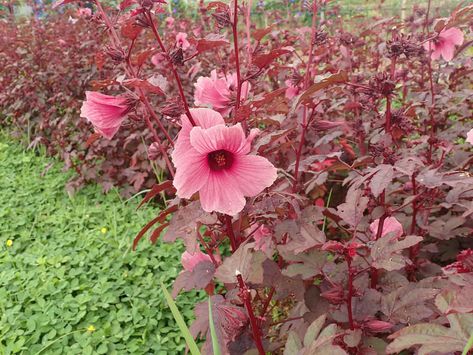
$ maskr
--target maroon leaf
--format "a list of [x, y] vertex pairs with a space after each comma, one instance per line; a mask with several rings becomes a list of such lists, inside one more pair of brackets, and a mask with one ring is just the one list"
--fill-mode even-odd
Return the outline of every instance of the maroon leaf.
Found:
[[141, 32], [143, 29], [143, 27], [137, 25], [134, 18], [132, 18], [125, 22], [121, 28], [121, 35], [131, 40], [135, 40]]
[[266, 54], [259, 55], [253, 58], [253, 64], [257, 66], [257, 67], [261, 69], [267, 66], [275, 59], [285, 54], [292, 52], [286, 49], [276, 49]]
[[268, 27], [263, 29], [257, 29], [254, 31], [251, 34], [254, 39], [259, 42], [262, 38], [268, 34], [273, 30], [273, 26]]
[[[212, 315], [219, 344], [223, 345], [223, 353], [228, 353], [227, 348], [228, 344], [240, 334], [248, 324], [248, 319], [246, 314], [242, 308], [233, 305], [227, 301], [220, 295], [211, 296]], [[203, 354], [212, 354], [211, 337], [209, 327], [209, 309], [208, 302], [206, 301], [197, 304], [194, 310], [196, 319], [190, 327], [190, 332], [196, 338], [199, 334], [206, 339], [204, 346], [201, 350]]]
[[377, 269], [384, 269], [388, 271], [398, 270], [406, 266], [409, 261], [409, 259], [400, 254], [400, 252], [421, 242], [423, 238], [419, 236], [406, 236], [402, 241], [392, 237], [392, 233], [388, 233], [385, 235], [378, 239], [372, 247], [371, 252], [372, 262], [372, 266]]
[[170, 224], [163, 237], [164, 242], [173, 242], [179, 238], [184, 240], [187, 250], [192, 253], [197, 249], [196, 235], [197, 229], [200, 224], [212, 224], [216, 223], [216, 216], [203, 211], [199, 201], [195, 201], [185, 206], [180, 208], [172, 217]]
[[216, 34], [210, 34], [204, 38], [197, 40], [196, 47], [197, 51], [199, 54], [204, 52], [210, 50], [217, 48], [224, 45], [228, 45], [229, 41], [223, 36]]
[[143, 80], [135, 78], [134, 79], [124, 80], [123, 84], [129, 87], [141, 89], [151, 93], [157, 94], [163, 96], [165, 96], [165, 94], [160, 87], [156, 86], [152, 84], [147, 80]]
[[168, 223], [164, 223], [156, 229], [154, 230], [150, 238], [150, 242], [153, 244], [155, 244], [161, 233], [164, 229], [165, 228], [170, 224]]
[[[151, 189], [145, 196], [138, 206], [137, 209], [138, 209], [146, 203], [152, 199], [160, 193], [167, 190], [175, 191], [173, 184], [171, 180], [167, 180], [159, 184], [155, 184]], [[176, 211], [177, 209], [177, 205], [175, 205], [171, 207], [174, 207]]]
[[316, 92], [323, 89], [333, 85], [343, 83], [348, 81], [348, 76], [346, 72], [342, 71], [331, 75], [323, 79], [319, 82], [314, 84], [311, 86], [301, 94], [297, 102], [297, 107], [301, 103], [310, 101], [311, 96]]
[[175, 281], [173, 285], [173, 290], [172, 294], [175, 298], [181, 290], [188, 291], [194, 289], [204, 289], [211, 281], [213, 277], [215, 272], [215, 268], [214, 264], [210, 261], [201, 261], [190, 271], [182, 271], [178, 276]]
[[337, 212], [341, 219], [353, 227], [357, 226], [361, 220], [363, 216], [364, 211], [368, 205], [369, 199], [363, 196], [363, 191], [357, 189], [351, 188], [347, 194], [346, 202], [342, 204], [337, 207]]

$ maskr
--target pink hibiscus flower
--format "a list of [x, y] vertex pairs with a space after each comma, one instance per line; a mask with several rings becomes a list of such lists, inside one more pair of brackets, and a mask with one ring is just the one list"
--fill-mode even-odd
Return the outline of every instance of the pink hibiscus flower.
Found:
[[450, 27], [452, 28], [442, 30], [439, 34], [438, 37], [424, 44], [424, 47], [427, 51], [432, 50], [431, 58], [434, 60], [439, 59], [441, 55], [445, 61], [449, 61], [453, 59], [454, 55], [455, 46], [463, 43], [464, 39], [463, 32], [459, 29], [454, 27]]
[[[392, 237], [397, 239], [403, 235], [403, 228], [400, 222], [394, 217], [387, 217], [384, 221], [383, 225], [383, 229], [381, 233], [381, 238], [389, 233], [393, 233]], [[377, 234], [379, 222], [379, 219], [376, 219], [375, 221], [370, 224], [370, 232], [374, 238]]]
[[246, 202], [245, 197], [257, 196], [263, 189], [272, 185], [277, 176], [277, 170], [266, 158], [254, 155], [249, 155], [251, 143], [259, 130], [253, 129], [247, 138], [240, 124], [228, 127], [219, 113], [207, 108], [199, 108], [189, 110], [196, 123], [196, 127], [192, 126], [185, 115], [181, 116], [182, 126], [172, 154], [172, 159], [176, 168], [176, 173], [173, 183], [179, 197], [189, 199], [194, 193], [199, 192], [200, 200], [203, 209], [208, 212], [216, 211], [230, 215], [235, 215], [243, 209]]
[[467, 134], [467, 136], [466, 141], [471, 144], [473, 145], [473, 129], [471, 129]]
[[193, 255], [187, 251], [186, 251], [182, 254], [181, 259], [181, 263], [186, 271], [188, 271], [192, 272], [196, 265], [200, 263], [200, 262], [207, 261], [212, 262], [212, 260], [209, 255], [204, 253], [200, 251], [196, 251]]
[[[226, 116], [231, 110], [236, 99], [237, 81], [236, 73], [231, 74], [218, 78], [216, 70], [213, 70], [210, 77], [198, 77], [195, 87], [194, 101], [195, 105], [203, 105], [210, 104], [213, 109]], [[241, 100], [245, 100], [247, 98], [251, 85], [247, 82], [242, 83]]]
[[125, 97], [105, 95], [97, 92], [86, 91], [86, 99], [83, 103], [81, 109], [80, 117], [86, 118], [100, 134], [109, 139], [113, 138], [125, 118], [126, 114], [130, 109], [129, 100]]
[[172, 17], [166, 17], [165, 20], [166, 25], [168, 28], [172, 28], [175, 21], [176, 20]]
[[176, 36], [176, 43], [178, 47], [182, 48], [182, 50], [185, 50], [190, 47], [190, 43], [187, 40], [187, 34], [182, 32], [178, 32]]

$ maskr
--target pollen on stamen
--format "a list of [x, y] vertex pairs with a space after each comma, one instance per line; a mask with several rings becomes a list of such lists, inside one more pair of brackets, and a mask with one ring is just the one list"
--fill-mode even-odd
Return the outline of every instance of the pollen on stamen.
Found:
[[230, 168], [233, 162], [233, 154], [225, 150], [219, 150], [208, 154], [208, 158], [209, 166], [210, 166], [212, 170], [221, 170], [225, 169]]

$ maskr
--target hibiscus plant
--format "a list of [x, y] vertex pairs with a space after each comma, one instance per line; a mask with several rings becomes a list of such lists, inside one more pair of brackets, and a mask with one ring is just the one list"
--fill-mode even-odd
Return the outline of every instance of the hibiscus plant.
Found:
[[[416, 6], [410, 16], [345, 21], [336, 2], [320, 0], [295, 2], [285, 1], [286, 7], [264, 13], [262, 5], [243, 0], [198, 2], [198, 18], [169, 13], [169, 4], [161, 0], [123, 0], [116, 8], [94, 0], [93, 11], [81, 14], [84, 23], [101, 39], [94, 42], [94, 72], [98, 73], [85, 95], [77, 122], [90, 122], [87, 150], [101, 144], [117, 153], [100, 175], [113, 181], [123, 169], [137, 190], [149, 188], [142, 204], [154, 199], [161, 207], [154, 218], [137, 234], [133, 247], [149, 232], [152, 243], [183, 241], [186, 249], [182, 256], [183, 269], [175, 281], [172, 296], [194, 289], [203, 290], [210, 299], [195, 305], [195, 320], [189, 328], [192, 335], [203, 340], [201, 354], [212, 354], [217, 343], [222, 354], [394, 354], [409, 349], [424, 354], [453, 354], [467, 350], [473, 327], [473, 176], [471, 172], [473, 146], [471, 33], [473, 5], [453, 7], [446, 17], [435, 17], [430, 0], [425, 7]], [[137, 151], [129, 156], [130, 168], [124, 166], [118, 152], [131, 146]], [[150, 166], [158, 167], [167, 176], [155, 182]], [[75, 6], [75, 0], [57, 0], [54, 7], [70, 3]], [[266, 16], [265, 26], [254, 14]]]

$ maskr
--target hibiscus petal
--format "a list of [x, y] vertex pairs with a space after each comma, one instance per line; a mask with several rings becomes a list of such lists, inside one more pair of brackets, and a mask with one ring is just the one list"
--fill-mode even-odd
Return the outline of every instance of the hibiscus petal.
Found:
[[445, 30], [440, 33], [440, 37], [442, 37], [446, 39], [449, 43], [456, 45], [462, 45], [464, 40], [464, 36], [462, 31], [457, 28], [453, 27], [446, 30]]
[[80, 117], [86, 118], [87, 120], [91, 122], [95, 129], [105, 137], [109, 139], [112, 139], [125, 118], [126, 113], [128, 109], [127, 101], [125, 98], [106, 95], [96, 92], [86, 91], [86, 98], [81, 107]]
[[207, 161], [207, 157], [200, 154], [190, 147], [186, 155], [182, 156], [174, 156], [173, 161], [177, 168], [175, 178], [174, 176], [173, 184], [177, 191], [177, 195], [181, 198], [190, 198], [195, 192], [199, 191], [209, 178], [210, 170]]
[[443, 45], [441, 49], [441, 54], [445, 61], [450, 61], [453, 59], [454, 55], [454, 45], [452, 44], [447, 43]]
[[219, 172], [211, 172], [206, 183], [200, 190], [199, 194], [202, 207], [206, 212], [213, 212], [215, 211], [233, 216], [239, 213], [244, 208], [246, 201], [238, 186], [235, 186], [233, 177], [225, 171]]
[[244, 196], [250, 197], [255, 196], [265, 189], [273, 184], [277, 177], [277, 170], [273, 165], [273, 164], [263, 157], [254, 155], [237, 155], [230, 170], [230, 173], [232, 177], [232, 183], [239, 187]]
[[[195, 108], [189, 110], [194, 120], [197, 125], [203, 128], [209, 128], [216, 125], [226, 124], [221, 114], [211, 109], [205, 108]], [[181, 121], [187, 123], [191, 127], [192, 127], [189, 122], [186, 115], [181, 115]]]
[[432, 53], [431, 58], [432, 60], [436, 60], [440, 58], [442, 52], [442, 48], [440, 47], [436, 48]]
[[194, 127], [190, 133], [190, 140], [192, 147], [201, 153], [204, 154], [219, 150], [225, 150], [234, 153], [238, 153], [239, 149], [246, 141], [243, 130], [240, 124], [229, 127], [222, 125], [218, 125], [207, 129], [203, 129], [200, 127]]

